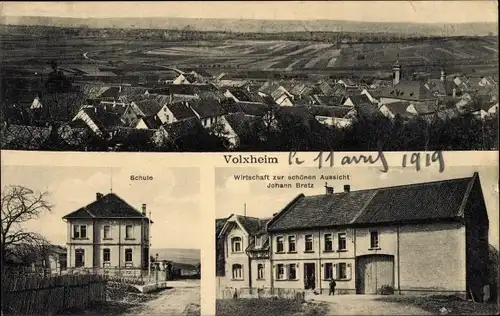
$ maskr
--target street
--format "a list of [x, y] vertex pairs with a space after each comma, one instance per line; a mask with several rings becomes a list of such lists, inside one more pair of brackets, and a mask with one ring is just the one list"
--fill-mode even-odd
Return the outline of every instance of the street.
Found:
[[160, 292], [160, 296], [154, 300], [143, 303], [121, 316], [172, 315], [197, 315], [195, 314], [184, 313], [188, 305], [200, 305], [200, 280], [190, 280], [188, 281], [172, 281], [168, 282], [169, 289]]
[[329, 310], [328, 315], [429, 315], [431, 314], [417, 307], [395, 303], [380, 301], [375, 299], [382, 296], [376, 295], [343, 295], [329, 296], [324, 294], [322, 295], [306, 295], [306, 300], [312, 300], [329, 304]]

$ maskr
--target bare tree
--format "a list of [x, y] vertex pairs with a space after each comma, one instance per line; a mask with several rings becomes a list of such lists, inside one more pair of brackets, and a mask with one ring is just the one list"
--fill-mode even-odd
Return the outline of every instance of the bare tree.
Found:
[[2, 269], [5, 267], [6, 258], [10, 255], [15, 254], [14, 246], [22, 251], [22, 256], [27, 252], [45, 251], [49, 243], [43, 236], [37, 233], [27, 231], [23, 228], [23, 224], [33, 219], [37, 219], [46, 211], [51, 211], [52, 207], [47, 200], [49, 195], [47, 192], [37, 193], [30, 189], [22, 186], [7, 186], [2, 189], [1, 196], [1, 235]]

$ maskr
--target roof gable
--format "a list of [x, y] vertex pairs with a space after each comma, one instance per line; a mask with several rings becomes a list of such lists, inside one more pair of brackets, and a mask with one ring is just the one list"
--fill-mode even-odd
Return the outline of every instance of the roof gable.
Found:
[[353, 225], [366, 225], [404, 223], [419, 221], [432, 221], [444, 219], [457, 219], [464, 216], [464, 209], [471, 191], [472, 183], [480, 181], [476, 172], [472, 177], [390, 187], [339, 193], [331, 195], [304, 196], [300, 195], [285, 207], [268, 225], [269, 231], [295, 230], [308, 228]]
[[148, 218], [140, 212], [114, 193], [109, 193], [101, 198], [63, 217], [63, 219], [84, 218]]

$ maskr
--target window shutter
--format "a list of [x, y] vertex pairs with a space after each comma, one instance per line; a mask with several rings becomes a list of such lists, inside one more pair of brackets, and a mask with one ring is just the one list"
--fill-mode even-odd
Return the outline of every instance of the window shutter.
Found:
[[289, 265], [285, 264], [283, 266], [284, 275], [284, 279], [288, 279], [288, 272], [289, 268], [288, 270], [288, 266]]
[[351, 273], [352, 269], [351, 268], [351, 263], [348, 263], [346, 269], [346, 275], [347, 279], [351, 279]]
[[332, 277], [334, 280], [337, 279], [337, 270], [338, 266], [337, 264], [333, 264], [332, 273]]

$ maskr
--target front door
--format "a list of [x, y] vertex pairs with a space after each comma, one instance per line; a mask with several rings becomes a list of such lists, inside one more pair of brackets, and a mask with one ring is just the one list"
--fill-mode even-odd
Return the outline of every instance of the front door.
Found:
[[315, 289], [315, 263], [305, 263], [304, 266], [304, 288], [307, 289]]

